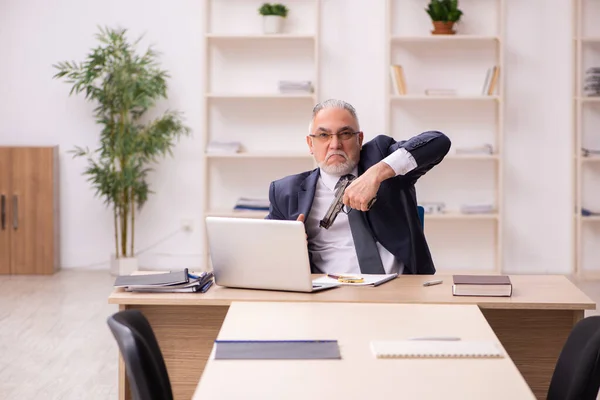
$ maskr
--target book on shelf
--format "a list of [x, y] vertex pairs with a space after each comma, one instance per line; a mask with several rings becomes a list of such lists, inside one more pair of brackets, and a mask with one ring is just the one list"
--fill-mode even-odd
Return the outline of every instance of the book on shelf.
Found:
[[485, 81], [482, 90], [482, 95], [493, 95], [495, 92], [498, 85], [499, 75], [499, 66], [494, 66], [489, 68], [487, 72]]
[[402, 65], [390, 65], [390, 71], [392, 82], [394, 88], [395, 94], [402, 95], [407, 94], [407, 90], [406, 81], [404, 75], [404, 71]]
[[505, 275], [453, 275], [453, 296], [461, 296], [506, 297], [510, 297], [512, 294], [512, 284], [510, 278]]

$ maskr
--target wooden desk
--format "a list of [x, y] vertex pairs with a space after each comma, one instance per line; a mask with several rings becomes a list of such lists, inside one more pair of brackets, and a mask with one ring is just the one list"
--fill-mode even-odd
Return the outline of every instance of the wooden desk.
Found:
[[[520, 275], [510, 276], [513, 283], [513, 296], [509, 298], [471, 297], [452, 297], [452, 276], [436, 275], [436, 279], [444, 279], [444, 284], [424, 288], [421, 283], [433, 277], [425, 275], [400, 276], [400, 277], [379, 287], [344, 287], [316, 293], [293, 293], [212, 287], [206, 294], [170, 294], [128, 293], [116, 288], [109, 297], [109, 304], [119, 304], [121, 309], [140, 309], [150, 321], [159, 341], [167, 366], [173, 387], [175, 399], [187, 399], [191, 398], [231, 302], [237, 301], [288, 302], [398, 303], [453, 304], [473, 304], [478, 305], [491, 327], [538, 398], [544, 398], [560, 351], [574, 323], [583, 318], [585, 310], [595, 310], [595, 303], [563, 276], [539, 275], [530, 276]], [[119, 379], [121, 399], [129, 398], [124, 369], [121, 362]]]
[[369, 399], [478, 399], [495, 400], [516, 399], [523, 400], [536, 398], [510, 358], [505, 354], [504, 358], [426, 359], [378, 359], [371, 353], [370, 340], [396, 340], [410, 337], [443, 335], [460, 337], [464, 340], [487, 340], [500, 343], [476, 305], [320, 303], [234, 303], [230, 307], [218, 337], [223, 340], [338, 340], [342, 360], [214, 360], [212, 352], [192, 400], [247, 399]]

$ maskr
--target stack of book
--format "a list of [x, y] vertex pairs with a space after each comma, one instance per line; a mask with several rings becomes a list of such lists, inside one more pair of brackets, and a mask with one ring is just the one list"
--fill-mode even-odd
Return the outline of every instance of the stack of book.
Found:
[[234, 207], [234, 210], [249, 210], [264, 211], [268, 211], [270, 203], [268, 199], [264, 199], [258, 198], [259, 199], [251, 198], [245, 198], [243, 197], [238, 199]]
[[206, 152], [211, 154], [218, 153], [237, 153], [242, 150], [242, 146], [240, 142], [235, 141], [229, 142], [224, 142], [212, 141], [207, 144]]
[[483, 203], [485, 204], [465, 204], [461, 205], [460, 209], [461, 213], [468, 214], [483, 214], [492, 213], [496, 210], [494, 210], [494, 206], [491, 204], [487, 204]]
[[125, 275], [117, 277], [114, 284], [115, 287], [121, 287], [130, 292], [174, 293], [187, 292], [196, 292], [205, 293], [213, 284], [213, 272], [203, 272], [197, 275], [189, 273], [187, 267], [184, 270], [165, 273], [153, 273], [134, 275]]

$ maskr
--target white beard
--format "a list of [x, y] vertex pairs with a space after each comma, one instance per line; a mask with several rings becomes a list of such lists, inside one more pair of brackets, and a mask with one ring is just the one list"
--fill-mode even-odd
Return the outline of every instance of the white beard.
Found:
[[[355, 168], [357, 163], [350, 159], [342, 152], [334, 152], [329, 154], [322, 162], [318, 163], [319, 168], [320, 168], [327, 173], [336, 176], [342, 176], [351, 173]], [[326, 164], [327, 158], [334, 154], [338, 154], [342, 156], [346, 159], [343, 163], [328, 165]]]

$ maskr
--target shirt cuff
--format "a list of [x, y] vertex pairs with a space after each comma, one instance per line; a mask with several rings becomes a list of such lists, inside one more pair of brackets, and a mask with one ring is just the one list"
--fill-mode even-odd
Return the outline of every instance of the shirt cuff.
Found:
[[404, 175], [417, 167], [417, 164], [414, 158], [405, 148], [400, 148], [392, 153], [381, 161], [386, 162], [395, 172], [397, 177], [399, 175]]

